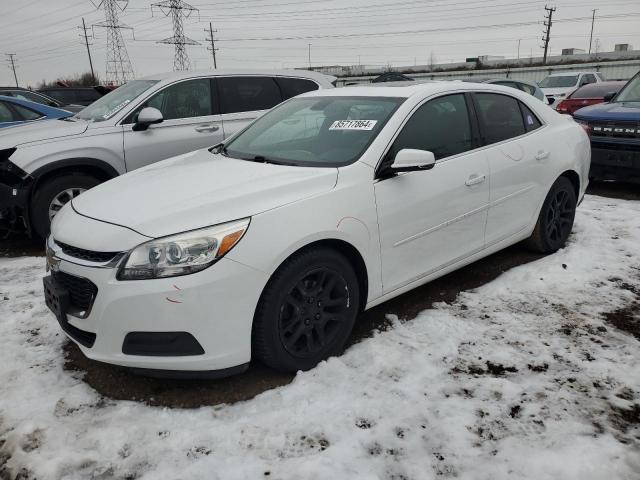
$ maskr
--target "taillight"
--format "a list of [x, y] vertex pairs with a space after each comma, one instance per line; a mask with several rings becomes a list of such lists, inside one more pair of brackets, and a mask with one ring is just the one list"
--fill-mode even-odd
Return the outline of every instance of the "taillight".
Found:
[[563, 100], [557, 105], [556, 110], [557, 112], [562, 113], [569, 113], [569, 108], [568, 108], [566, 100]]

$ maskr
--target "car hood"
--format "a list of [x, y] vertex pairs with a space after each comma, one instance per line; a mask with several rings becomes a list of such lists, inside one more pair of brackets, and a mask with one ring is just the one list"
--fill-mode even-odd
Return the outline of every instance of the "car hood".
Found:
[[0, 133], [0, 149], [11, 148], [33, 142], [44, 141], [56, 138], [82, 134], [87, 130], [89, 123], [83, 120], [70, 120], [54, 120], [43, 122], [32, 122], [13, 128], [9, 131]]
[[614, 121], [618, 120], [625, 121], [640, 121], [640, 102], [615, 102], [613, 103], [607, 103], [589, 106], [578, 110], [574, 113], [575, 118], [590, 121], [596, 120], [599, 121]]
[[166, 160], [118, 177], [95, 188], [73, 200], [73, 207], [79, 214], [102, 221], [126, 227], [144, 235], [155, 238], [217, 224], [254, 215], [290, 203], [331, 190], [337, 182], [337, 169], [287, 166], [252, 162], [213, 154], [206, 150], [200, 150]]

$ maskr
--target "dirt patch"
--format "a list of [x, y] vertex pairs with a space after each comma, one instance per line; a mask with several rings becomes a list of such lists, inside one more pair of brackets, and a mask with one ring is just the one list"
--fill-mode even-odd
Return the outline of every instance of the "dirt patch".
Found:
[[605, 314], [605, 321], [621, 330], [631, 334], [640, 341], [640, 301], [636, 301], [631, 304], [621, 309]]

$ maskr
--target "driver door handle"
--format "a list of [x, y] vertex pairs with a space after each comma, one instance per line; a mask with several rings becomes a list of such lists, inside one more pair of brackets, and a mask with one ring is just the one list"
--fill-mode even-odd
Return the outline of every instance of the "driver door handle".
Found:
[[466, 187], [467, 186], [471, 186], [482, 183], [485, 181], [486, 177], [483, 173], [483, 175], [473, 174], [475, 175], [471, 175], [465, 182]]
[[195, 129], [198, 132], [213, 132], [219, 130], [219, 126], [214, 124], [203, 124], [196, 126]]

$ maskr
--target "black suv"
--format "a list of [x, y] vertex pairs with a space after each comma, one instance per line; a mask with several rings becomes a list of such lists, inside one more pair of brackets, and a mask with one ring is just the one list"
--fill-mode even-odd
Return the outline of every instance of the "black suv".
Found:
[[48, 87], [38, 90], [38, 91], [56, 99], [61, 102], [67, 104], [71, 103], [79, 105], [88, 106], [108, 92], [109, 91], [98, 87]]

